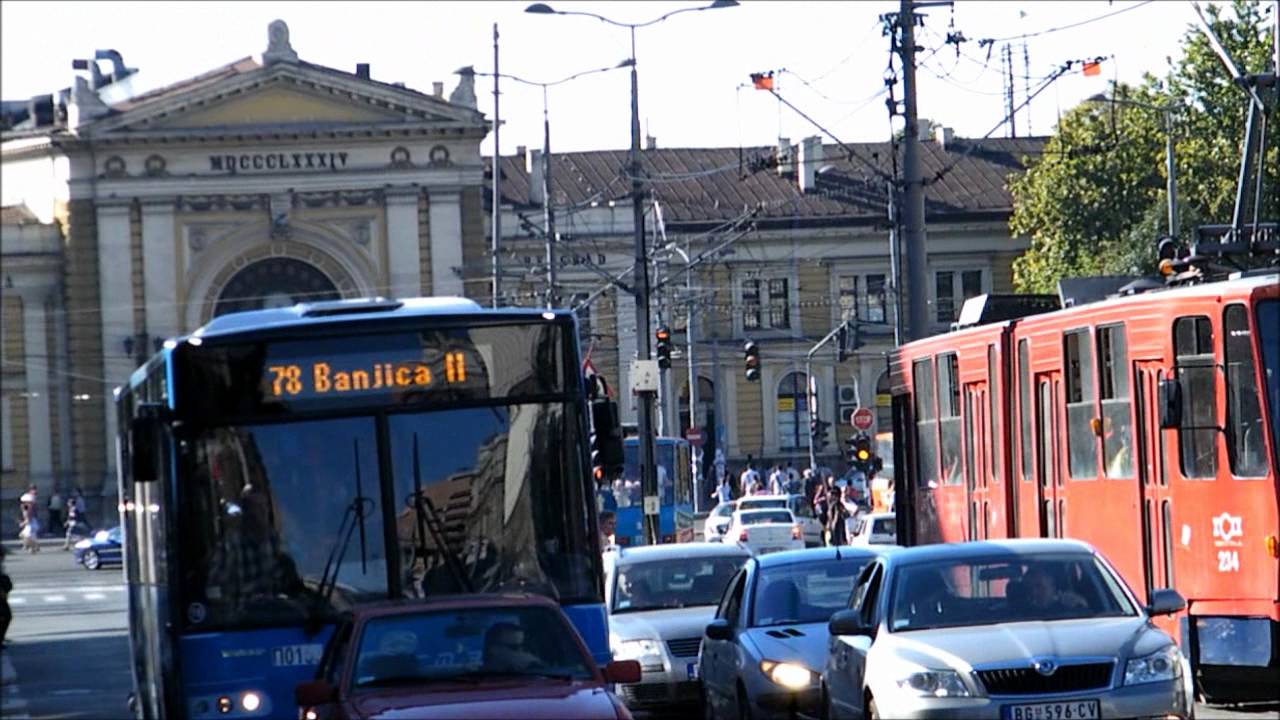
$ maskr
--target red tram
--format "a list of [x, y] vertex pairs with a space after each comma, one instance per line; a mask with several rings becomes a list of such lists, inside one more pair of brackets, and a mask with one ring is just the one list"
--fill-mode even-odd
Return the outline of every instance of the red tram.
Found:
[[969, 300], [955, 331], [900, 346], [892, 357], [896, 467], [900, 469], [895, 500], [900, 542], [916, 544], [1010, 537], [1076, 537], [1097, 546], [1139, 592], [1173, 586], [1188, 600], [1188, 610], [1169, 622], [1192, 663], [1199, 688], [1210, 700], [1272, 699], [1280, 683], [1280, 276], [1273, 268], [1214, 282], [1111, 296], [1062, 309], [1052, 296], [986, 296]]

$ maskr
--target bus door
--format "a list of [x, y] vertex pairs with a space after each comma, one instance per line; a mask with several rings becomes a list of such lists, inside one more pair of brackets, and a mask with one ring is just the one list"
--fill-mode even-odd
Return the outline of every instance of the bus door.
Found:
[[988, 488], [988, 481], [993, 441], [989, 436], [988, 410], [989, 406], [988, 389], [986, 382], [966, 383], [964, 393], [964, 437], [966, 497], [969, 520], [968, 540], [988, 539], [991, 512]]
[[1149, 598], [1152, 589], [1173, 587], [1172, 528], [1172, 506], [1164, 455], [1163, 432], [1160, 426], [1158, 395], [1159, 382], [1167, 375], [1158, 362], [1136, 361], [1135, 367], [1136, 411], [1137, 418], [1139, 503], [1136, 527], [1140, 528], [1143, 584]]
[[1060, 497], [1063, 480], [1062, 443], [1063, 425], [1061, 372], [1036, 373], [1036, 406], [1035, 425], [1037, 494], [1040, 537], [1062, 537], [1060, 514], [1062, 506]]

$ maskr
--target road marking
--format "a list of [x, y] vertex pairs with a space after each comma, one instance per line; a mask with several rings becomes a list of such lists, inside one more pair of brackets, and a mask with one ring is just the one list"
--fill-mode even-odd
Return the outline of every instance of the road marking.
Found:
[[28, 601], [24, 598], [10, 596], [8, 600], [10, 605], [21, 605], [26, 603]]
[[66, 601], [66, 597], [63, 595], [45, 595], [44, 598], [45, 602], [52, 603], [60, 603]]
[[75, 688], [73, 689], [65, 689], [52, 691], [48, 694], [58, 696], [85, 695], [91, 694], [95, 691], [91, 689]]
[[[68, 590], [68, 586], [27, 587], [25, 586], [18, 586], [10, 593], [10, 597], [17, 595], [36, 595], [50, 593], [64, 592]], [[122, 586], [115, 586], [86, 584], [73, 589], [86, 592], [91, 591], [121, 593], [125, 592], [126, 588]]]
[[101, 600], [106, 599], [106, 595], [101, 593], [93, 592], [95, 593], [83, 593], [82, 597], [86, 600]]

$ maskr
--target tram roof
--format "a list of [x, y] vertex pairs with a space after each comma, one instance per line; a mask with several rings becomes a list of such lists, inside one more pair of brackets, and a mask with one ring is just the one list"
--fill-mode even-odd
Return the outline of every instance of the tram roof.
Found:
[[217, 317], [191, 333], [191, 337], [218, 338], [263, 331], [305, 326], [336, 325], [373, 320], [390, 320], [411, 318], [469, 316], [475, 318], [526, 320], [538, 317], [548, 319], [547, 314], [562, 317], [571, 314], [568, 310], [550, 310], [538, 308], [486, 308], [467, 298], [455, 297], [430, 297], [391, 299], [378, 297], [296, 304], [288, 307], [231, 313]]

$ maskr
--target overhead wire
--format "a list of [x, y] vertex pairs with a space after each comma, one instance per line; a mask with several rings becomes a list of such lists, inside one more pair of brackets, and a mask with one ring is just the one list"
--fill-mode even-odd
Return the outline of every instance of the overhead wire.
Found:
[[1076, 28], [1126, 13], [1152, 3], [1155, 0], [1143, 0], [1133, 5], [1087, 19], [1061, 26], [1053, 27], [1042, 30], [999, 38], [984, 38], [978, 40], [980, 46], [1031, 38]]

